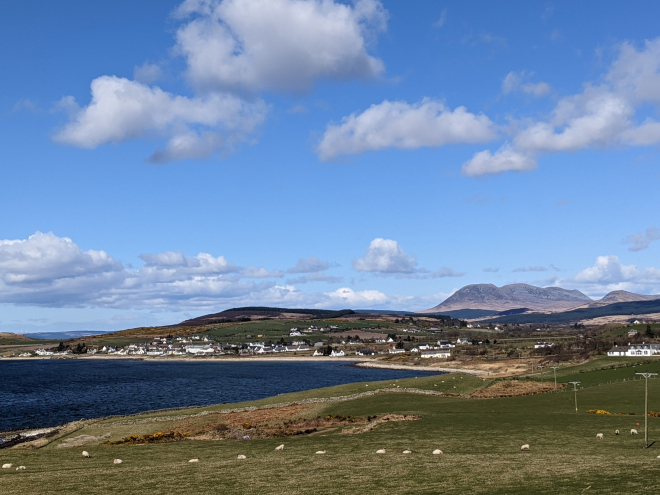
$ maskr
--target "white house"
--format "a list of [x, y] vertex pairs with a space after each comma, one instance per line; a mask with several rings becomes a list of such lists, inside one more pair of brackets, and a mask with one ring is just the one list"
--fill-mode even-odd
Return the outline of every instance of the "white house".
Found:
[[631, 344], [627, 346], [616, 346], [609, 350], [607, 354], [612, 357], [628, 357], [651, 356], [660, 354], [660, 344]]
[[389, 349], [389, 353], [392, 354], [401, 354], [406, 352], [405, 349], [401, 348], [402, 349], [396, 348], [391, 348], [393, 349]]
[[451, 353], [450, 349], [437, 349], [435, 350], [422, 351], [420, 354], [420, 358], [449, 358]]
[[453, 348], [456, 346], [453, 342], [446, 340], [439, 340], [437, 344], [440, 348]]
[[535, 349], [544, 348], [549, 348], [554, 347], [555, 344], [554, 343], [542, 342], [537, 342], [534, 346]]
[[456, 343], [459, 345], [468, 345], [470, 344], [470, 340], [469, 338], [461, 337], [463, 338], [458, 338]]
[[333, 357], [344, 357], [345, 355], [344, 351], [342, 350], [332, 350], [330, 356]]

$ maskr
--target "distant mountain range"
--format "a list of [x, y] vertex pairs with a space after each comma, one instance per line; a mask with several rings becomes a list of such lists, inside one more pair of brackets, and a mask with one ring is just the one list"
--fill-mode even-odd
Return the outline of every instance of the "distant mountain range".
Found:
[[500, 312], [515, 310], [519, 313], [530, 311], [554, 313], [581, 308], [597, 308], [613, 304], [655, 300], [660, 299], [660, 295], [641, 295], [623, 291], [615, 291], [611, 292], [599, 300], [593, 300], [578, 290], [569, 290], [557, 287], [542, 288], [526, 284], [512, 284], [499, 287], [492, 284], [472, 284], [462, 288], [437, 306], [420, 312], [421, 313], [452, 313], [465, 310], [478, 310]]

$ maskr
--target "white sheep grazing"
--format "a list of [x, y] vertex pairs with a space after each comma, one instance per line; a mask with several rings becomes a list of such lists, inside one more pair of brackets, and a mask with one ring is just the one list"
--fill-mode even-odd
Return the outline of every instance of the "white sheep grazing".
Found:
[[89, 453], [87, 451], [83, 451], [82, 454], [82, 456], [86, 458], [90, 458], [91, 457]]
[[120, 459], [114, 459], [113, 463], [116, 464], [120, 464], [124, 462]]
[[615, 435], [617, 435], [617, 437], [620, 433], [618, 429], [616, 430], [615, 431]]
[[192, 463], [198, 463], [199, 461], [199, 459], [198, 458], [195, 458], [191, 459], [187, 462]]
[[530, 449], [530, 448], [529, 444], [525, 444], [521, 446], [521, 451], [529, 451]]
[[411, 454], [411, 450], [407, 449], [402, 452], [404, 454]]
[[603, 440], [604, 438], [604, 437], [603, 433], [598, 433], [597, 435], [597, 439], [599, 440]]
[[246, 456], [241, 454], [239, 454], [238, 456], [237, 454], [237, 459], [246, 459]]
[[22, 471], [28, 469], [24, 466], [20, 466], [15, 469], [18, 471]]
[[630, 433], [632, 434], [630, 435], [637, 435], [638, 433], [636, 429], [631, 429]]
[[386, 453], [386, 449], [380, 449], [375, 452], [378, 454], [384, 454]]
[[437, 449], [432, 452], [433, 455], [442, 455], [443, 453], [443, 451], [439, 449]]
[[324, 450], [322, 451], [316, 451], [315, 454], [324, 454], [327, 452]]
[[274, 449], [277, 451], [281, 451], [284, 450], [284, 444], [282, 444], [278, 446]]
[[13, 465], [14, 464], [8, 463], [2, 465], [2, 469], [10, 469]]

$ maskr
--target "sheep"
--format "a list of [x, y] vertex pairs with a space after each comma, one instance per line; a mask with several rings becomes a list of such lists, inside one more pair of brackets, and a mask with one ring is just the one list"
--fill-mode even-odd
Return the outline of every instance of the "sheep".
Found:
[[442, 455], [443, 453], [443, 451], [439, 449], [437, 449], [432, 452], [433, 455]]
[[237, 454], [237, 459], [246, 459], [246, 456], [241, 454], [239, 454], [238, 456]]
[[521, 451], [529, 451], [530, 449], [530, 448], [529, 444], [525, 444], [521, 446]]
[[316, 451], [315, 454], [324, 454], [327, 452], [324, 450], [320, 451]]
[[89, 453], [87, 451], [83, 451], [82, 454], [82, 456], [86, 458], [90, 458], [91, 457]]
[[15, 469], [18, 471], [22, 471], [27, 469], [26, 466], [20, 466]]
[[7, 463], [2, 465], [2, 469], [9, 469], [14, 466], [12, 465], [14, 464], [8, 463]]
[[281, 451], [284, 450], [284, 444], [282, 444], [278, 446], [274, 449], [277, 451]]
[[638, 433], [636, 429], [631, 429], [630, 434], [633, 435], [637, 435]]
[[190, 463], [197, 463], [199, 462], [199, 458], [194, 458], [187, 461]]
[[116, 464], [121, 464], [124, 462], [120, 459], [114, 459], [113, 463]]
[[616, 430], [615, 431], [615, 435], [617, 435], [617, 437], [620, 433], [618, 429]]
[[375, 452], [378, 454], [384, 454], [386, 453], [386, 449], [380, 449]]
[[599, 440], [603, 440], [604, 438], [604, 437], [603, 433], [598, 433], [596, 438]]
[[402, 452], [404, 454], [411, 454], [411, 450], [407, 449]]

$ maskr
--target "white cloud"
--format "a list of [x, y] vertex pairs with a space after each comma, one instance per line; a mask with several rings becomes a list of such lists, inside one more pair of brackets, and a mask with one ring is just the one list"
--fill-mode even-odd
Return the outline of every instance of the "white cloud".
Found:
[[[166, 148], [152, 155], [151, 161], [163, 162], [186, 158], [198, 158], [212, 153], [218, 149], [243, 138], [245, 134], [252, 132], [264, 120], [267, 108], [264, 102], [260, 100], [249, 103], [231, 95], [213, 94], [202, 97], [189, 98], [170, 94], [157, 87], [150, 87], [135, 81], [112, 76], [102, 76], [92, 81], [91, 86], [92, 99], [89, 105], [75, 112], [68, 123], [54, 137], [55, 141], [83, 148], [92, 149], [107, 143], [116, 143], [153, 134], [168, 137], [169, 142]], [[72, 105], [72, 97], [65, 97], [68, 107]]]
[[623, 242], [627, 244], [634, 244], [629, 248], [629, 251], [639, 251], [648, 248], [651, 242], [660, 239], [660, 229], [654, 227], [650, 227], [646, 229], [645, 235], [640, 232], [634, 235], [627, 236]]
[[25, 240], [0, 240], [0, 302], [11, 303], [51, 304], [56, 306], [63, 305], [75, 306], [84, 303], [88, 298], [90, 292], [94, 292], [112, 287], [123, 280], [124, 269], [122, 264], [103, 251], [91, 250], [83, 251], [69, 238], [61, 238], [51, 233], [37, 232]]
[[584, 269], [571, 279], [560, 281], [565, 284], [576, 286], [589, 293], [602, 295], [613, 290], [625, 290], [645, 294], [654, 294], [660, 292], [660, 269], [651, 267], [640, 270], [634, 265], [623, 265], [616, 255], [598, 256], [594, 266]]
[[416, 271], [415, 267], [417, 263], [416, 258], [407, 255], [400, 246], [397, 241], [389, 239], [377, 238], [372, 240], [363, 258], [358, 258], [353, 260], [353, 266], [355, 270], [362, 272], [395, 273], [413, 273]]
[[[463, 166], [463, 172], [470, 175], [535, 168], [536, 158], [543, 153], [571, 152], [591, 148], [605, 148], [613, 146], [647, 146], [660, 143], [660, 122], [648, 116], [638, 123], [636, 118], [647, 104], [660, 104], [660, 38], [649, 41], [639, 50], [627, 42], [621, 44], [616, 58], [599, 84], [585, 84], [582, 92], [562, 98], [547, 118], [536, 121], [521, 121], [516, 125], [520, 130], [514, 133], [512, 145], [504, 145], [505, 153], [493, 155], [488, 151], [478, 153]], [[550, 89], [537, 84], [523, 83], [525, 77], [532, 74], [511, 72], [503, 80], [502, 91], [506, 94], [518, 90], [535, 95], [541, 95]], [[505, 160], [505, 154], [511, 159]]]
[[134, 67], [134, 73], [133, 78], [134, 80], [144, 84], [152, 84], [157, 81], [162, 77], [162, 70], [160, 66], [156, 64], [145, 62], [143, 65]]
[[357, 292], [349, 288], [340, 288], [335, 291], [325, 294], [330, 300], [335, 305], [339, 303], [343, 304], [347, 307], [360, 308], [364, 308], [385, 304], [389, 299], [385, 294], [377, 290], [366, 290]]
[[622, 132], [630, 126], [630, 119], [635, 111], [626, 100], [602, 87], [588, 87], [580, 94], [564, 98], [558, 104], [548, 121], [535, 123], [518, 134], [513, 141], [517, 148], [524, 151], [544, 152], [575, 151], [589, 147], [605, 147], [615, 142]]
[[327, 262], [321, 260], [315, 256], [309, 256], [307, 259], [300, 258], [294, 267], [287, 269], [287, 273], [297, 274], [298, 273], [309, 273], [320, 272], [332, 267], [336, 267], [338, 265]]
[[368, 46], [377, 33], [386, 30], [387, 12], [378, 0], [357, 0], [352, 6], [327, 0], [187, 0], [176, 11], [180, 18], [193, 18], [178, 30], [176, 50], [187, 59], [189, 80], [200, 90], [256, 91], [268, 90], [300, 91], [309, 89], [317, 78], [326, 78], [338, 80], [373, 78], [383, 71], [383, 62], [368, 54]]
[[355, 154], [387, 148], [414, 149], [422, 147], [439, 147], [447, 144], [487, 142], [496, 136], [493, 124], [489, 118], [482, 114], [477, 115], [469, 112], [463, 106], [450, 111], [441, 101], [426, 98], [413, 105], [400, 101], [391, 102], [386, 100], [380, 104], [374, 105], [360, 114], [353, 114], [343, 118], [341, 124], [329, 124], [317, 148], [321, 160], [329, 160], [343, 154]]
[[483, 272], [490, 273], [497, 273], [499, 270], [499, 268], [496, 268], [488, 267], [483, 269]]
[[469, 176], [478, 176], [488, 174], [497, 174], [509, 171], [517, 171], [521, 172], [533, 170], [537, 167], [537, 163], [535, 159], [528, 154], [517, 151], [507, 144], [506, 144], [493, 154], [488, 150], [478, 152], [468, 161], [463, 164], [462, 169], [463, 174]]
[[[436, 296], [387, 295], [375, 289], [358, 291], [343, 288], [330, 292], [302, 292], [289, 281], [284, 285], [268, 281], [255, 282], [249, 278], [268, 278], [284, 276], [281, 271], [252, 267], [240, 267], [230, 262], [223, 256], [200, 253], [195, 256], [186, 256], [181, 250], [139, 255], [144, 264], [136, 269], [126, 267], [103, 251], [82, 249], [70, 239], [38, 232], [24, 240], [0, 240], [0, 304], [7, 304], [14, 308], [28, 307], [55, 308], [59, 311], [83, 311], [79, 308], [102, 308], [110, 310], [129, 310], [147, 311], [173, 315], [180, 311], [213, 312], [229, 307], [256, 305], [321, 308], [370, 307], [391, 307], [414, 310], [426, 308]], [[341, 277], [331, 277], [319, 271], [304, 276], [304, 280], [295, 283], [321, 282], [332, 283], [342, 282]], [[395, 263], [414, 264], [414, 260], [403, 253], [398, 260], [390, 258], [390, 270]], [[115, 329], [122, 326], [122, 322], [105, 322], [102, 327]], [[443, 269], [437, 273], [443, 276], [453, 276], [453, 270]]]

